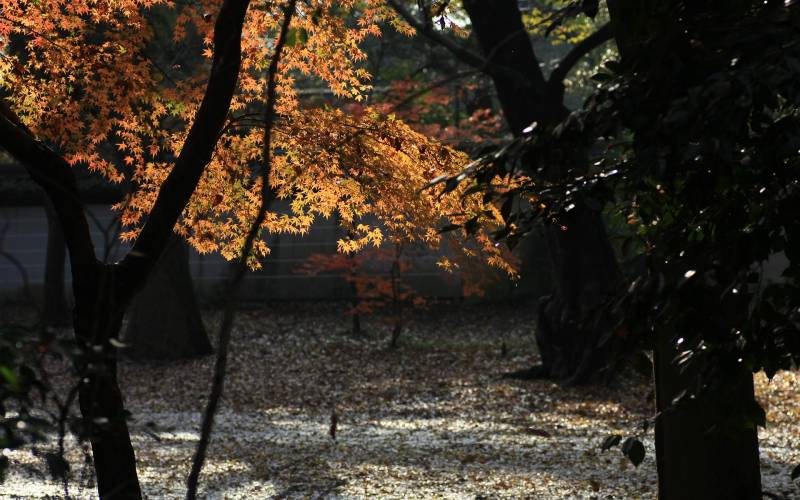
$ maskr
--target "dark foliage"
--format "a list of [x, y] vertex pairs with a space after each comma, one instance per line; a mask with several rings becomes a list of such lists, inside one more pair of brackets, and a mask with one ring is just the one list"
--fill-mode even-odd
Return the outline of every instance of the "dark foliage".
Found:
[[[674, 349], [667, 351], [678, 372], [691, 375], [672, 405], [701, 398], [713, 411], [708, 424], [721, 433], [765, 424], [765, 412], [756, 404], [737, 402], [729, 382], [738, 372], [764, 370], [770, 378], [779, 370], [795, 368], [800, 360], [800, 87], [800, 6], [795, 2], [656, 2], [655, 11], [629, 9], [615, 27], [622, 57], [595, 77], [598, 87], [582, 108], [554, 127], [529, 126], [523, 136], [474, 162], [458, 177], [438, 180], [448, 190], [465, 181], [500, 205], [507, 226], [493, 235], [512, 246], [539, 223], [560, 225], [577, 205], [602, 208], [625, 229], [617, 250], [626, 260], [627, 288], [607, 305], [624, 317], [612, 334], [649, 349], [667, 334]], [[504, 192], [491, 187], [492, 180], [519, 176], [521, 172], [534, 172], [522, 187]], [[628, 443], [628, 457], [638, 459], [638, 446]], [[591, 150], [589, 159], [578, 153]]]

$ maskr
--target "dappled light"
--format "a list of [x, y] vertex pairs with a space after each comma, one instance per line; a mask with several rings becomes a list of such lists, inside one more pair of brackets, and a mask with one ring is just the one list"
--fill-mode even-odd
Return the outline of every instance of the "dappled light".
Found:
[[[601, 496], [653, 498], [655, 487], [652, 430], [642, 432], [642, 422], [649, 417], [648, 386], [642, 376], [598, 388], [562, 388], [548, 381], [527, 383], [500, 379], [500, 373], [531, 363], [530, 317], [509, 306], [445, 306], [435, 320], [429, 313], [415, 314], [397, 351], [386, 351], [384, 337], [391, 332], [379, 317], [365, 323], [365, 338], [355, 338], [347, 332], [348, 322], [336, 307], [317, 305], [309, 316], [300, 305], [277, 304], [263, 310], [244, 313], [234, 334], [226, 393], [209, 454], [201, 496], [249, 498], [328, 496], [405, 498], [526, 497], [549, 498]], [[121, 376], [132, 416], [131, 425], [144, 492], [151, 498], [169, 498], [183, 487], [200, 422], [197, 408], [206, 392], [210, 359], [176, 364], [121, 365]], [[799, 456], [793, 444], [800, 434], [797, 416], [800, 406], [796, 398], [783, 397], [798, 377], [783, 372], [770, 384], [759, 377], [759, 397], [766, 402], [770, 422], [761, 435], [765, 481], [770, 491], [793, 491], [786, 470]], [[48, 481], [41, 459], [23, 451], [11, 454], [14, 463], [32, 468], [17, 467], [5, 484], [7, 493], [33, 497], [59, 494], [60, 484]], [[636, 468], [617, 450], [601, 451], [600, 444], [609, 434], [640, 434], [648, 450], [644, 463]], [[80, 449], [72, 440], [67, 453], [73, 465], [74, 498], [92, 497]], [[331, 409], [340, 416], [335, 442], [329, 435]], [[491, 318], [501, 310], [505, 319], [498, 322]]]
[[73, 0], [0, 0], [0, 498], [79, 499], [452, 498], [788, 500], [800, 492], [800, 1], [582, 0]]

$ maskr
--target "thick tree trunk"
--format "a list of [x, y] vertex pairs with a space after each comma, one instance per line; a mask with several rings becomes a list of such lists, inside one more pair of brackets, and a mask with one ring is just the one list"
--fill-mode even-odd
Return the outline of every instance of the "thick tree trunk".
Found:
[[131, 251], [118, 264], [104, 265], [97, 261], [90, 231], [72, 167], [66, 160], [38, 140], [4, 100], [0, 98], [0, 143], [7, 152], [24, 164], [29, 174], [44, 190], [56, 208], [69, 251], [75, 301], [74, 324], [75, 336], [83, 351], [75, 360], [80, 373], [79, 398], [83, 420], [92, 445], [100, 499], [141, 499], [133, 451], [125, 419], [125, 412], [116, 378], [116, 353], [111, 339], [117, 339], [125, 310], [132, 297], [141, 287], [173, 234], [173, 228], [190, 199], [209, 161], [228, 115], [240, 68], [242, 28], [250, 0], [223, 0], [214, 27], [214, 56], [206, 91], [180, 153], [169, 174], [160, 187], [158, 196]]
[[149, 360], [174, 360], [191, 358], [211, 354], [213, 350], [203, 323], [193, 287], [188, 261], [189, 255], [188, 247], [179, 236], [175, 236], [168, 245], [142, 291], [137, 295], [129, 312], [125, 338], [126, 347], [123, 353], [136, 359]]
[[561, 220], [566, 230], [551, 226], [546, 227], [544, 233], [548, 247], [554, 280], [554, 293], [540, 309], [538, 316], [537, 342], [546, 374], [550, 377], [570, 383], [583, 383], [603, 380], [609, 375], [607, 371], [616, 344], [611, 340], [602, 341], [613, 327], [613, 320], [602, 308], [604, 301], [614, 292], [621, 281], [621, 275], [600, 214], [583, 206], [579, 206]]
[[[76, 288], [75, 329], [76, 339], [83, 349], [83, 354], [77, 362], [79, 372], [83, 378], [79, 391], [79, 402], [85, 431], [91, 442], [97, 480], [98, 493], [101, 499], [128, 500], [138, 500], [142, 497], [137, 474], [134, 450], [132, 446], [126, 420], [126, 414], [116, 375], [116, 350], [110, 342], [111, 338], [118, 339], [126, 303], [118, 292], [121, 288], [116, 281], [117, 272], [115, 266], [96, 263], [94, 286]], [[74, 272], [93, 272], [81, 269]]]
[[684, 398], [676, 404], [672, 402], [689, 388], [696, 386], [697, 374], [694, 370], [680, 372], [673, 361], [678, 353], [675, 347], [674, 337], [662, 331], [656, 347], [654, 360], [657, 412], [655, 431], [656, 457], [659, 482], [659, 498], [663, 500], [699, 498], [706, 500], [754, 500], [762, 498], [757, 429], [753, 426], [736, 426], [728, 424], [734, 415], [749, 415], [756, 404], [752, 373], [740, 366], [725, 371], [725, 375], [716, 377], [713, 389], [693, 399]]
[[[597, 381], [599, 372], [609, 364], [609, 343], [598, 349], [598, 343], [608, 332], [612, 322], [598, 311], [604, 300], [615, 291], [620, 282], [621, 274], [600, 213], [580, 203], [559, 221], [564, 228], [549, 224], [544, 228], [554, 285], [553, 295], [545, 299], [540, 308], [536, 336], [543, 365], [509, 375], [522, 378], [547, 377], [571, 383], [583, 383]], [[500, 70], [490, 70], [506, 120], [514, 135], [518, 136], [535, 121], [541, 126], [553, 126], [569, 114], [563, 103], [563, 82], [548, 82], [544, 78], [520, 14], [517, 0], [500, 0], [489, 2], [478, 0], [465, 0], [464, 5], [469, 15], [479, 43], [486, 59]]]
[[64, 284], [65, 272], [66, 245], [61, 226], [54, 208], [49, 198], [44, 197], [44, 205], [48, 228], [44, 284], [44, 302], [42, 314], [43, 327], [61, 327], [69, 325], [71, 321], [71, 314], [66, 300]]
[[[732, 426], [738, 416], [751, 416], [756, 405], [752, 373], [735, 361], [718, 361], [711, 376], [704, 372], [704, 383], [711, 385], [694, 398], [688, 399], [680, 395], [694, 392], [700, 379], [696, 366], [681, 371], [676, 364], [676, 334], [667, 328], [661, 328], [656, 334], [654, 349], [654, 378], [656, 393], [655, 443], [660, 500], [693, 498], [715, 500], [749, 500], [762, 498], [757, 430], [752, 424]], [[676, 27], [665, 22], [674, 20], [654, 17], [667, 4], [654, 0], [608, 0], [612, 28], [624, 65], [633, 65], [637, 60], [650, 58], [643, 46], [655, 36], [663, 36]], [[648, 139], [648, 124], [658, 119], [659, 110], [650, 108], [648, 115], [641, 116], [639, 129], [634, 128], [636, 144]], [[669, 82], [671, 92], [677, 95], [694, 83], [684, 79], [679, 85]], [[640, 152], [644, 149], [636, 146], [638, 161], [651, 161]], [[686, 71], [699, 81], [703, 78], [702, 70], [695, 73]]]

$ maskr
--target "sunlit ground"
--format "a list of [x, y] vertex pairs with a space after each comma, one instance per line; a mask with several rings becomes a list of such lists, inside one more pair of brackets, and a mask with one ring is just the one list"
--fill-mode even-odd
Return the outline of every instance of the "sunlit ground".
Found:
[[[654, 498], [656, 486], [651, 430], [643, 436], [641, 423], [651, 406], [645, 381], [627, 381], [608, 388], [561, 388], [546, 382], [501, 381], [497, 374], [532, 363], [532, 306], [482, 306], [478, 308], [448, 308], [443, 314], [417, 313], [409, 323], [400, 350], [386, 351], [387, 325], [376, 319], [366, 322], [367, 337], [355, 338], [345, 332], [350, 321], [337, 307], [308, 305], [280, 305], [240, 315], [223, 404], [202, 478], [202, 498], [252, 499], [257, 498]], [[169, 365], [122, 364], [121, 377], [130, 411], [142, 485], [148, 499], [182, 497], [213, 365], [211, 358]], [[770, 424], [761, 434], [762, 471], [766, 490], [790, 498], [800, 495], [788, 476], [793, 465], [800, 462], [800, 402], [797, 393], [797, 375], [784, 373], [768, 385], [762, 375], [757, 380], [760, 397], [767, 407]], [[64, 486], [48, 478], [42, 460], [27, 452], [12, 452], [13, 472], [0, 490], [1, 498], [63, 498]], [[610, 433], [640, 436], [648, 449], [644, 463], [635, 469], [617, 449], [600, 453], [599, 443]], [[69, 493], [71, 498], [95, 498], [91, 475], [78, 445], [70, 439], [68, 456], [72, 465]], [[332, 407], [339, 416], [335, 442], [329, 435]]]

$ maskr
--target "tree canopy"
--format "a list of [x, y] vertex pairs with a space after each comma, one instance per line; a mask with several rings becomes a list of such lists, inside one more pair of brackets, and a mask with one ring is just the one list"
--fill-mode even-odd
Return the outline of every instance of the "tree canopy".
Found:
[[[3, 52], [1, 85], [9, 105], [32, 132], [53, 145], [71, 165], [83, 165], [114, 182], [131, 182], [130, 194], [116, 208], [122, 212], [124, 240], [135, 241], [185, 140], [204, 95], [208, 64], [162, 64], [160, 54], [152, 54], [154, 38], [171, 38], [174, 45], [200, 42], [190, 50], [210, 61], [213, 54], [213, 1], [186, 5], [168, 2], [131, 0], [98, 6], [91, 2], [4, 2], [0, 24]], [[361, 63], [366, 56], [359, 46], [366, 37], [382, 35], [380, 26], [390, 25], [406, 35], [414, 32], [383, 1], [360, 2], [325, 0], [299, 3], [278, 76], [278, 102], [270, 186], [277, 198], [291, 199], [291, 214], [269, 213], [263, 226], [269, 233], [306, 233], [315, 218], [337, 212], [354, 237], [339, 244], [341, 251], [355, 251], [369, 244], [379, 245], [385, 235], [439, 246], [443, 239], [434, 229], [444, 215], [460, 220], [464, 202], [457, 197], [416, 192], [430, 178], [457, 171], [468, 160], [465, 155], [417, 133], [393, 115], [367, 106], [352, 115], [330, 106], [305, 109], [298, 99], [294, 81], [301, 76], [323, 82], [341, 99], [362, 103], [370, 87], [370, 75]], [[228, 259], [237, 257], [258, 205], [260, 182], [252, 173], [252, 164], [262, 157], [265, 68], [272, 55], [279, 19], [274, 1], [251, 4], [243, 27], [241, 72], [224, 126], [210, 160], [176, 229], [200, 252], [219, 252]], [[483, 235], [472, 251], [482, 253], [492, 265], [512, 271], [499, 250]], [[486, 209], [486, 222], [494, 217], [477, 196], [470, 197], [470, 211]], [[258, 240], [252, 265], [269, 252], [264, 240]], [[160, 22], [159, 9], [173, 9], [174, 23]], [[368, 214], [377, 217], [380, 228], [365, 218]]]

